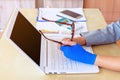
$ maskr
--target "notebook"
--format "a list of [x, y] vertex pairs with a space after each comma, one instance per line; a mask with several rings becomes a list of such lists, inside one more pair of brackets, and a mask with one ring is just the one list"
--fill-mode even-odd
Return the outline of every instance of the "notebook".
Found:
[[[66, 22], [70, 24], [72, 24], [73, 21], [75, 21], [74, 25], [78, 27], [75, 27], [75, 34], [79, 34], [81, 29], [82, 29], [83, 32], [86, 32], [86, 29], [83, 27], [88, 25], [86, 25], [86, 18], [84, 14], [84, 12], [82, 8], [38, 8], [38, 14], [37, 19], [36, 28], [42, 30], [44, 32], [49, 33], [64, 34], [71, 34], [71, 29], [72, 29], [70, 25], [65, 25], [53, 22], [49, 22], [43, 19], [41, 18], [43, 18], [54, 21], [61, 22]], [[66, 16], [60, 12], [67, 11], [65, 10], [70, 11], [66, 13], [68, 13], [72, 11], [72, 12], [81, 14], [82, 17], [79, 19], [77, 19], [77, 21], [70, 17], [71, 16]]]
[[[69, 74], [86, 73], [98, 73], [99, 71], [99, 70], [98, 66], [85, 64], [83, 63], [73, 61], [65, 57], [62, 52], [61, 52], [59, 48], [57, 48], [57, 44], [53, 42], [47, 40], [39, 34], [38, 30], [22, 15], [22, 13], [17, 10], [16, 9], [14, 16], [14, 18], [12, 19], [9, 27], [6, 34], [6, 37], [11, 44], [24, 55], [27, 56], [28, 59], [32, 60], [32, 63], [34, 63], [46, 74]], [[52, 39], [56, 39], [59, 40], [63, 38], [58, 36], [57, 37], [51, 36]], [[92, 48], [90, 47], [84, 47], [85, 49], [91, 51], [92, 53]]]

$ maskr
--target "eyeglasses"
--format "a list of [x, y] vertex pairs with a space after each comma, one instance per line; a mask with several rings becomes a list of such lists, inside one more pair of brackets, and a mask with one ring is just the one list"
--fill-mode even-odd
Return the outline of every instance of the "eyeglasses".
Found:
[[[42, 19], [49, 22], [53, 22], [61, 24], [67, 25], [71, 26], [72, 30], [71, 31], [71, 41], [73, 41], [74, 34], [74, 30], [75, 26], [73, 21], [72, 24], [71, 24], [64, 22], [57, 21], [51, 20], [45, 19], [47, 18], [42, 17]], [[62, 44], [62, 42], [51, 39], [46, 37], [40, 29], [39, 32], [44, 38], [45, 38], [50, 41], [57, 43]]]

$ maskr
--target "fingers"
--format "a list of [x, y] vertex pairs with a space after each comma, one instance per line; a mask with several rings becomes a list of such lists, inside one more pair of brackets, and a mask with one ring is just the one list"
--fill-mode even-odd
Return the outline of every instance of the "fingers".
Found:
[[63, 44], [58, 44], [57, 48], [60, 48], [60, 46], [69, 45], [67, 46], [72, 46], [76, 44], [77, 43], [73, 41], [72, 42], [70, 38], [65, 38], [61, 41], [62, 43]]
[[58, 43], [57, 47], [59, 50], [61, 45], [62, 47], [62, 45]]
[[[64, 38], [61, 42], [62, 42], [62, 44], [59, 44], [57, 46], [58, 49], [60, 49], [61, 46], [68, 45], [63, 43], [64, 42], [64, 40], [66, 41], [67, 39], [69, 40], [69, 38]], [[63, 41], [63, 42], [62, 42]]]
[[64, 43], [61, 45], [70, 45], [71, 46], [76, 44], [77, 43], [73, 41], [72, 42], [70, 38], [65, 38], [60, 42]]

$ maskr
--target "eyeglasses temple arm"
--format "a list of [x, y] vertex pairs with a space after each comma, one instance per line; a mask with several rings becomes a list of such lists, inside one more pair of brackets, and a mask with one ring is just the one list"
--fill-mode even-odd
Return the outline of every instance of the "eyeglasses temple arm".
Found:
[[[71, 41], [73, 41], [74, 33], [74, 29], [75, 27], [74, 22], [71, 24], [70, 24], [63, 22], [56, 21], [45, 19], [47, 18], [42, 17], [42, 19], [50, 22], [54, 22], [62, 24], [69, 25], [72, 27], [72, 31], [71, 36], [72, 34], [71, 39]], [[52, 41], [53, 40], [49, 39], [42, 33], [43, 36], [47, 39]], [[61, 44], [61, 42], [57, 41], [53, 41], [56, 42]], [[41, 30], [40, 32], [42, 32]]]
[[74, 33], [74, 27], [75, 29], [74, 21], [71, 26], [72, 27], [72, 31], [71, 36], [72, 34], [71, 38], [71, 41], [73, 41]]
[[44, 39], [45, 37], [46, 39], [51, 41], [54, 42], [61, 44], [62, 44], [62, 42], [53, 40], [46, 37], [40, 29], [39, 32], [39, 33], [43, 35]]

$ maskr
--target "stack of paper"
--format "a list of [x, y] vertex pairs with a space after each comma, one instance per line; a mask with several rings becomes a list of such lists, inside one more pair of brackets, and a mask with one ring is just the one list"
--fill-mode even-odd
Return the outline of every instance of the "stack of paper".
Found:
[[85, 16], [82, 8], [39, 8], [38, 11], [37, 24], [36, 26], [37, 30], [41, 30], [46, 33], [50, 33], [63, 34], [71, 34], [71, 30], [72, 30], [71, 26], [65, 25], [66, 24], [61, 24], [53, 22], [49, 22], [45, 20], [42, 19], [42, 17], [47, 19], [49, 20], [61, 22], [66, 22], [70, 24], [72, 24], [73, 20], [72, 20], [68, 17], [63, 17], [62, 15], [62, 17], [59, 15], [61, 11], [66, 10], [70, 10], [74, 12], [78, 13], [82, 15], [83, 16], [79, 19], [74, 20], [75, 22], [75, 34], [79, 34], [81, 32], [86, 32], [87, 30], [86, 22], [86, 18]]

